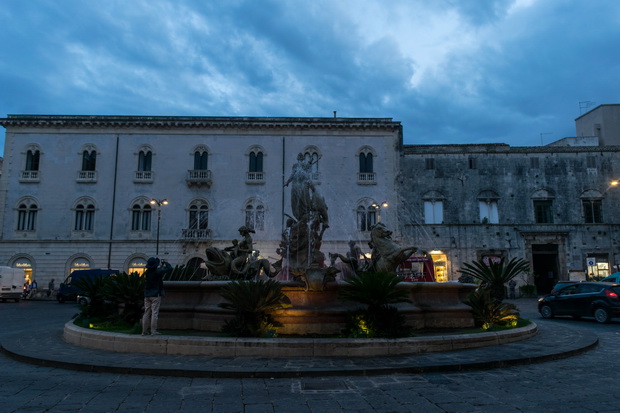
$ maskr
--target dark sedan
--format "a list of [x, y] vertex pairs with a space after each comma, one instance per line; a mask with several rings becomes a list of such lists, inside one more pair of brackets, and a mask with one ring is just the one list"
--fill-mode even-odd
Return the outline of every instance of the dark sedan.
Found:
[[539, 299], [538, 305], [538, 309], [541, 315], [545, 318], [552, 318], [555, 316], [568, 315], [575, 318], [586, 317], [594, 317], [597, 322], [602, 323], [608, 323], [612, 317], [620, 317], [620, 284], [613, 283], [593, 282], [582, 282], [566, 286], [559, 289], [553, 293]]

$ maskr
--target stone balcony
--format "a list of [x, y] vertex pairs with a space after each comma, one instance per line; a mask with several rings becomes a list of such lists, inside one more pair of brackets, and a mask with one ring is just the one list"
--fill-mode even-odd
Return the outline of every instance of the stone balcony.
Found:
[[188, 186], [200, 186], [204, 185], [208, 187], [212, 185], [211, 170], [188, 170], [186, 177], [186, 182]]

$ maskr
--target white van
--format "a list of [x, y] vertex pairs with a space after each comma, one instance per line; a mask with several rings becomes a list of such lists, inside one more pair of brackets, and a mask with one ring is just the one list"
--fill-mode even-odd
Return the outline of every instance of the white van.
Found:
[[8, 299], [13, 299], [17, 302], [19, 302], [22, 296], [25, 279], [25, 273], [23, 269], [13, 268], [5, 266], [0, 266], [0, 300], [5, 301]]

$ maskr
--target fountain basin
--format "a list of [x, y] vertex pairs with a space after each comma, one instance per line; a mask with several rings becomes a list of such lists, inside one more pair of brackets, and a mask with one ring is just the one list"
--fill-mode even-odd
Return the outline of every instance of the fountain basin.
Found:
[[[340, 281], [327, 283], [325, 290], [320, 292], [307, 292], [303, 283], [284, 280], [282, 290], [291, 299], [292, 307], [274, 313], [274, 318], [284, 325], [279, 330], [279, 334], [310, 335], [314, 334], [329, 335], [339, 335], [345, 326], [347, 313], [358, 308], [364, 308], [361, 304], [339, 300], [339, 292], [347, 283]], [[159, 328], [163, 330], [191, 330], [219, 332], [225, 321], [234, 318], [234, 312], [218, 307], [224, 300], [220, 294], [222, 288], [229, 281], [208, 281], [204, 282], [165, 282], [166, 293], [160, 309]], [[397, 288], [407, 290], [411, 303], [400, 303], [395, 305], [405, 317], [408, 325], [417, 330], [427, 328], [462, 328], [475, 326], [470, 307], [465, 304], [468, 295], [476, 289], [476, 284], [450, 283], [403, 283], [398, 284]]]

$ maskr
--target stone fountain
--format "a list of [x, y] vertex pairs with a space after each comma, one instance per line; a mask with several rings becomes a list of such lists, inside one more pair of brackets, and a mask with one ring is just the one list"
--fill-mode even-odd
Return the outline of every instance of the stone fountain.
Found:
[[[277, 252], [281, 258], [273, 263], [253, 256], [254, 247], [251, 235], [253, 230], [244, 226], [239, 228], [240, 240], [223, 249], [207, 247], [205, 265], [219, 281], [189, 282], [166, 282], [167, 294], [160, 311], [160, 328], [218, 331], [226, 320], [234, 315], [218, 306], [223, 300], [220, 295], [221, 288], [230, 280], [253, 280], [260, 274], [289, 280], [281, 281], [283, 291], [291, 301], [292, 307], [276, 312], [274, 317], [283, 324], [279, 334], [339, 334], [345, 325], [347, 313], [360, 305], [339, 300], [339, 292], [347, 283], [334, 280], [344, 265], [353, 274], [357, 271], [394, 272], [396, 267], [416, 251], [416, 247], [401, 247], [391, 239], [392, 232], [380, 223], [371, 228], [372, 259], [359, 261], [358, 248], [351, 242], [351, 253], [346, 256], [330, 254], [329, 263], [321, 249], [324, 232], [329, 228], [328, 207], [318, 188], [313, 184], [310, 172], [312, 165], [300, 153], [284, 186], [291, 188], [291, 203], [292, 215], [288, 215], [286, 226]], [[401, 303], [396, 306], [414, 329], [472, 327], [474, 323], [469, 307], [465, 304], [468, 294], [475, 289], [475, 285], [456, 283], [403, 283], [397, 287], [407, 291], [412, 303]], [[342, 262], [334, 265], [339, 258]]]

